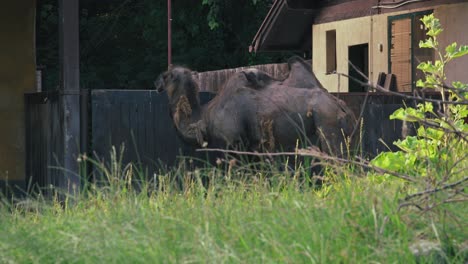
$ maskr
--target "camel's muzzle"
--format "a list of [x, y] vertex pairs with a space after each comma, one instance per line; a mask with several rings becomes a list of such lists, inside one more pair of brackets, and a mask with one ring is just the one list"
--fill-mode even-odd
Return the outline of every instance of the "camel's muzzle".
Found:
[[162, 93], [165, 89], [163, 88], [165, 88], [164, 81], [162, 77], [158, 78], [155, 82], [154, 80], [154, 85], [156, 89], [156, 90], [158, 93]]

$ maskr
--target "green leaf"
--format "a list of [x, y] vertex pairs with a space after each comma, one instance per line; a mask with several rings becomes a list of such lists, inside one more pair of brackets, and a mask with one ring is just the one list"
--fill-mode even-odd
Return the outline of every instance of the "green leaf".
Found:
[[416, 122], [423, 118], [424, 116], [424, 114], [418, 110], [410, 107], [409, 107], [405, 109], [401, 108], [396, 110], [389, 118], [391, 120], [395, 119], [402, 120], [410, 122]]
[[444, 131], [443, 131], [440, 129], [431, 128], [427, 128], [426, 131], [426, 137], [435, 141], [440, 141], [443, 137], [445, 135]]
[[468, 87], [468, 84], [463, 83], [459, 81], [453, 81], [452, 84], [453, 87], [459, 89], [463, 89]]
[[406, 160], [405, 156], [403, 152], [385, 152], [380, 154], [371, 161], [371, 164], [378, 167], [388, 170], [393, 171], [399, 171], [404, 168], [404, 165]]
[[420, 19], [422, 21], [426, 28], [429, 28], [430, 27], [430, 23], [434, 18], [433, 14], [428, 14], [430, 15], [426, 15]]
[[418, 109], [423, 112], [427, 112], [432, 113], [433, 111], [433, 104], [429, 102], [425, 102], [424, 104], [418, 104]]
[[208, 23], [209, 26], [211, 30], [217, 29], [216, 28], [220, 25], [214, 20], [210, 20]]
[[420, 79], [416, 82], [416, 86], [419, 87], [424, 88], [425, 87], [425, 83]]
[[[439, 19], [435, 18], [433, 14], [429, 14], [431, 15], [427, 15], [420, 19], [423, 23], [427, 29], [429, 29], [426, 35], [433, 37], [435, 37], [439, 35], [442, 31], [441, 25]], [[435, 46], [437, 46], [435, 40], [434, 42]]]
[[443, 68], [442, 67], [444, 66], [441, 60], [436, 60], [434, 64], [435, 70], [439, 72], [442, 71]]
[[436, 78], [432, 75], [426, 75], [426, 80], [424, 81], [424, 85], [422, 85], [422, 87], [427, 88], [435, 88], [435, 87], [437, 83], [437, 82]]
[[406, 111], [406, 116], [405, 120], [408, 121], [412, 122], [413, 121], [418, 121], [424, 118], [424, 114], [420, 110], [412, 108], [407, 108]]
[[453, 53], [452, 56], [452, 58], [456, 58], [464, 56], [468, 54], [468, 45], [463, 45], [465, 46], [461, 46], [458, 51]]
[[452, 43], [453, 44], [447, 46], [446, 48], [446, 52], [449, 57], [452, 57], [452, 54], [456, 51], [457, 43], [456, 42]]
[[415, 150], [418, 149], [418, 146], [421, 145], [418, 138], [414, 136], [408, 136], [403, 140], [399, 140], [393, 143], [397, 146], [397, 147], [406, 152], [410, 152]]
[[417, 70], [418, 69], [426, 73], [428, 72], [430, 73], [434, 73], [437, 69], [435, 65], [430, 61], [426, 61], [428, 62], [422, 62], [417, 66]]
[[435, 48], [435, 44], [432, 38], [429, 38], [424, 41], [422, 39], [419, 44], [419, 47], [422, 48]]
[[406, 116], [405, 114], [405, 110], [402, 108], [398, 108], [400, 109], [397, 109], [394, 113], [390, 115], [389, 119], [391, 120], [395, 119], [404, 120], [405, 116]]
[[426, 34], [432, 37], [435, 37], [439, 35], [443, 30], [442, 29], [438, 29], [432, 28], [434, 29], [430, 29]]
[[458, 114], [459, 116], [459, 118], [464, 119], [467, 117], [468, 117], [468, 108], [464, 107], [466, 108], [464, 109], [459, 110]]

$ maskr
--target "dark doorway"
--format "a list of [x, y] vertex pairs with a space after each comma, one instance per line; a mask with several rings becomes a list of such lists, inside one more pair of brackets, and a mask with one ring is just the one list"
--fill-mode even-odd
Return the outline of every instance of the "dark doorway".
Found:
[[[369, 63], [368, 56], [369, 52], [368, 43], [363, 44], [350, 46], [349, 45], [348, 51], [349, 61], [363, 73], [367, 77], [369, 76], [368, 71], [369, 73]], [[358, 80], [362, 82], [367, 83], [368, 80], [362, 76], [351, 66], [349, 66], [349, 92], [366, 92], [366, 86], [359, 83], [354, 80]]]

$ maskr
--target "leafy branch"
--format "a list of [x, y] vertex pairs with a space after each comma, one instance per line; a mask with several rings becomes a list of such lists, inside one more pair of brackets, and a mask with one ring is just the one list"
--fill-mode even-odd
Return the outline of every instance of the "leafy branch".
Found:
[[[409, 136], [393, 143], [401, 150], [396, 152], [385, 152], [380, 154], [370, 162], [375, 165], [390, 170], [409, 174], [420, 183], [421, 190], [406, 197], [400, 207], [411, 205], [421, 208], [423, 202], [427, 204], [424, 208], [431, 209], [438, 205], [451, 201], [463, 201], [456, 196], [463, 196], [467, 180], [465, 173], [468, 168], [468, 161], [466, 151], [468, 144], [468, 126], [465, 122], [468, 116], [468, 100], [467, 85], [460, 82], [452, 82], [451, 86], [446, 85], [446, 75], [445, 71], [447, 64], [456, 59], [468, 54], [468, 45], [458, 46], [456, 42], [448, 45], [443, 54], [439, 46], [438, 36], [443, 30], [439, 20], [432, 14], [423, 17], [421, 20], [427, 30], [427, 39], [419, 43], [419, 47], [433, 49], [439, 58], [432, 62], [430, 61], [420, 63], [417, 68], [424, 73], [424, 79], [416, 81], [418, 88], [440, 90], [441, 100], [425, 99], [415, 107], [399, 108], [389, 118], [417, 124], [418, 128], [415, 136]], [[436, 197], [435, 193], [452, 191], [456, 190], [448, 198], [444, 195]], [[411, 200], [425, 196], [417, 202]], [[439, 106], [440, 110], [436, 110], [434, 106]], [[442, 198], [442, 202], [434, 201]], [[376, 87], [379, 91], [382, 87]]]

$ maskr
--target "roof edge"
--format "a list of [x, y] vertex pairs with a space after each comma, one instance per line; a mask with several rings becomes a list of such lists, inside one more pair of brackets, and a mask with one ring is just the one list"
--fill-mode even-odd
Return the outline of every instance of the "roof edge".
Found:
[[[268, 36], [271, 29], [273, 25], [276, 21], [281, 12], [286, 11], [291, 11], [308, 13], [316, 9], [306, 7], [312, 7], [309, 1], [302, 1], [292, 2], [295, 0], [276, 0], [273, 4], [262, 23], [249, 46], [249, 53], [256, 52], [260, 51], [266, 36]], [[272, 49], [267, 51], [273, 51]]]

